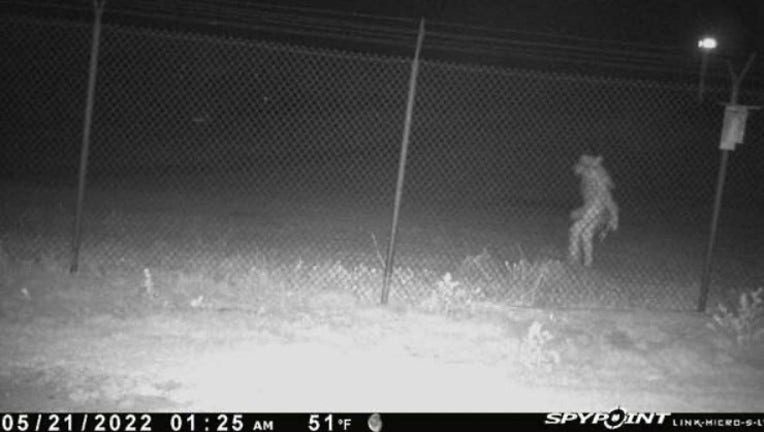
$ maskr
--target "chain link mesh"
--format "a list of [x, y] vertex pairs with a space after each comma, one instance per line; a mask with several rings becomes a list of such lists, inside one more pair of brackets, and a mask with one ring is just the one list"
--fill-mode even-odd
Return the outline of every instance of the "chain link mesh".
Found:
[[[293, 288], [340, 285], [376, 302], [389, 233], [410, 65], [409, 59], [309, 48], [239, 39], [107, 25], [102, 33], [81, 258], [85, 269], [196, 271], [226, 280], [264, 266], [272, 269], [269, 282]], [[699, 104], [696, 86], [440, 62], [426, 59], [420, 69], [392, 290], [393, 299], [415, 302], [459, 285], [463, 296], [523, 306], [609, 308], [695, 309], [719, 160], [718, 144], [725, 90], [711, 89]], [[0, 124], [3, 137], [3, 244], [20, 256], [46, 255], [68, 260], [90, 40], [89, 25], [4, 16], [0, 32], [3, 75], [9, 89]], [[712, 278], [714, 296], [761, 284], [764, 243], [763, 191], [764, 125], [753, 113], [744, 143], [731, 156]], [[581, 201], [573, 165], [581, 154], [601, 155], [615, 183], [615, 200], [621, 208], [621, 228], [595, 247], [595, 264], [587, 269], [566, 264], [569, 214]], [[762, 103], [764, 94], [743, 92], [743, 103]]]

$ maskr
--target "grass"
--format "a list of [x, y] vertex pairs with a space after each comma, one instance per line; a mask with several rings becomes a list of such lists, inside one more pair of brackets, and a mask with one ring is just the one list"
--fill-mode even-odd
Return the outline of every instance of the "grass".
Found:
[[[320, 290], [335, 286], [373, 304], [379, 297], [386, 234], [389, 214], [366, 207], [336, 206], [262, 199], [233, 194], [209, 195], [184, 200], [182, 191], [149, 194], [127, 191], [102, 192], [95, 188], [89, 192], [81, 256], [81, 268], [98, 275], [127, 274], [140, 276], [148, 268], [158, 288], [172, 279], [190, 286], [207, 284], [192, 280], [210, 278], [215, 286], [228, 286], [234, 291], [243, 286], [281, 290]], [[475, 299], [529, 307], [693, 310], [697, 299], [697, 280], [703, 246], [697, 237], [685, 238], [664, 231], [652, 232], [649, 226], [628, 226], [628, 218], [620, 232], [595, 249], [594, 269], [573, 268], [564, 263], [566, 215], [545, 214], [541, 209], [516, 207], [503, 217], [461, 211], [445, 214], [403, 212], [392, 287], [393, 300], [416, 305], [437, 292], [446, 273]], [[0, 226], [5, 258], [19, 263], [42, 262], [44, 266], [61, 269], [69, 266], [73, 189], [8, 186]], [[716, 263], [714, 299], [722, 303], [729, 291], [752, 286], [757, 277], [756, 262], [742, 262], [728, 256], [718, 256]]]
[[[0, 407], [17, 409], [144, 410], [318, 410], [331, 411], [404, 410], [484, 410], [610, 409], [619, 403], [630, 409], [691, 411], [753, 407], [761, 401], [760, 389], [751, 386], [761, 375], [759, 342], [739, 361], [732, 338], [708, 328], [709, 317], [639, 309], [654, 302], [666, 309], [680, 304], [693, 309], [696, 289], [675, 272], [697, 264], [664, 243], [631, 266], [622, 264], [607, 268], [640, 247], [611, 241], [598, 250], [593, 270], [565, 265], [555, 234], [538, 235], [530, 218], [514, 217], [504, 224], [462, 219], [433, 223], [425, 217], [417, 224], [404, 212], [398, 263], [394, 271], [390, 307], [377, 307], [381, 287], [385, 218], [359, 212], [363, 217], [331, 217], [331, 209], [314, 209], [304, 204], [271, 203], [253, 216], [167, 200], [162, 206], [92, 208], [87, 220], [80, 273], [69, 275], [69, 209], [52, 205], [61, 192], [41, 191], [32, 211], [13, 207], [23, 200], [4, 201], [0, 255], [0, 349], [8, 354], [0, 365], [0, 387], [14, 391], [0, 397]], [[624, 238], [638, 238], [639, 229], [624, 227]], [[325, 391], [342, 376], [343, 391]], [[552, 233], [556, 221], [535, 219]], [[649, 268], [666, 268], [666, 273], [644, 274]], [[369, 399], [346, 398], [364, 392]]]
[[[279, 410], [371, 410], [401, 410], [403, 406], [434, 410], [484, 410], [607, 409], [620, 403], [630, 409], [697, 410], [750, 407], [762, 400], [748, 389], [762, 366], [758, 359], [753, 369], [728, 360], [727, 337], [702, 326], [710, 320], [687, 314], [632, 312], [553, 311], [536, 308], [508, 308], [488, 298], [451, 274], [442, 275], [431, 284], [410, 279], [412, 272], [400, 272], [406, 286], [431, 293], [415, 304], [410, 297], [394, 296], [388, 308], [375, 307], [377, 298], [363, 296], [370, 285], [378, 287], [379, 269], [335, 263], [309, 265], [304, 261], [285, 265], [261, 255], [247, 270], [230, 271], [238, 265], [235, 259], [225, 271], [143, 269], [135, 272], [94, 273], [87, 269], [74, 276], [53, 259], [21, 265], [10, 257], [2, 272], [10, 281], [2, 289], [0, 347], [7, 353], [0, 370], [12, 373], [9, 378], [0, 373], [0, 385], [7, 389], [19, 381], [13, 400], [0, 398], [1, 407], [142, 410], [269, 410], [263, 407]], [[24, 394], [39, 385], [47, 395], [63, 395], [56, 399]], [[364, 401], [342, 397], [371, 389], [375, 388]], [[473, 399], [460, 398], [449, 389], [467, 389]], [[343, 391], [325, 391], [332, 382], [341, 382]], [[181, 405], [164, 405], [169, 399]]]
[[[4, 315], [19, 316], [30, 313], [25, 306], [70, 285], [100, 286], [99, 301], [63, 302], [74, 317], [100, 309], [119, 315], [144, 315], [156, 309], [237, 311], [261, 317], [274, 311], [291, 316], [295, 310], [309, 310], [314, 301], [355, 302], [365, 305], [378, 305], [382, 283], [384, 234], [388, 228], [386, 218], [369, 209], [354, 210], [344, 206], [340, 215], [329, 205], [267, 201], [184, 201], [175, 194], [150, 196], [128, 192], [105, 194], [93, 191], [86, 216], [79, 275], [64, 277], [70, 264], [71, 190], [56, 188], [9, 188], [0, 223], [0, 282], [13, 292], [2, 308]], [[694, 310], [697, 299], [695, 276], [700, 266], [698, 250], [689, 250], [695, 239], [661, 238], [644, 227], [628, 226], [595, 250], [595, 266], [591, 269], [569, 266], [564, 260], [565, 215], [558, 219], [517, 208], [502, 222], [485, 215], [461, 212], [439, 217], [424, 212], [418, 218], [404, 212], [390, 298], [393, 307], [407, 307], [460, 319], [479, 316], [497, 305], [546, 310]], [[741, 322], [735, 308], [723, 309], [738, 299], [756, 277], [755, 266], [724, 255], [716, 261], [731, 266], [718, 266], [710, 303], [716, 307], [715, 329], [747, 346], [759, 327]], [[520, 336], [519, 355], [531, 369], [546, 369], [557, 365], [560, 349], [550, 346], [555, 323], [543, 320], [528, 322]], [[717, 276], [735, 274], [721, 283]]]
[[737, 304], [732, 307], [719, 303], [712, 316], [713, 321], [709, 324], [711, 328], [724, 334], [735, 341], [738, 348], [749, 349], [756, 343], [764, 338], [764, 301], [763, 296], [764, 288], [760, 287], [758, 289], [741, 293]]

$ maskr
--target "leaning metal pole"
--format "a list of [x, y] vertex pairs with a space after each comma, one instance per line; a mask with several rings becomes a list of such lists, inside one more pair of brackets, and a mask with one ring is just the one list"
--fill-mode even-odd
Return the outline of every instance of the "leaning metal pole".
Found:
[[93, 112], [99, 48], [101, 29], [101, 20], [106, 0], [93, 0], [95, 14], [93, 28], [87, 92], [85, 110], [78, 180], [78, 187], [75, 219], [73, 231], [70, 273], [76, 273], [78, 269], [81, 240], [82, 221], [87, 169]]
[[393, 272], [397, 233], [404, 183], [405, 171], [410, 138], [413, 109], [415, 98], [417, 78], [418, 74], [420, 53], [424, 38], [425, 30], [425, 20], [422, 18], [419, 25], [418, 35], [415, 53], [412, 63], [408, 91], [408, 96], [405, 116], [405, 120], [400, 152], [398, 173], [390, 238], [388, 247], [383, 279], [383, 287], [381, 297], [381, 304], [388, 304], [391, 277]]
[[711, 267], [717, 234], [717, 230], [722, 200], [729, 155], [730, 150], [721, 150], [721, 157], [716, 186], [716, 190], [711, 222], [709, 232], [709, 237], [702, 271], [700, 295], [697, 312], [703, 313], [706, 309], [710, 280]]
[[[709, 238], [701, 276], [699, 297], [697, 311], [703, 313], [706, 311], [710, 282], [713, 254], [717, 235], [717, 231], [723, 195], [726, 173], [730, 150], [726, 149], [721, 149], [721, 157], [716, 186], [716, 190], [711, 222], [709, 232]], [[732, 68], [731, 64], [728, 64], [732, 84], [730, 101], [728, 105], [737, 105], [739, 97], [740, 85], [756, 56], [752, 53], [749, 57], [740, 75], [736, 75]]]

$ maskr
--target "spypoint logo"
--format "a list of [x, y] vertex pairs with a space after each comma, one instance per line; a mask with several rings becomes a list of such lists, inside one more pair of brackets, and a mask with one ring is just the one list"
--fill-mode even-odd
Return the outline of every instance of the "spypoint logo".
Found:
[[622, 407], [617, 407], [608, 412], [564, 412], [548, 413], [546, 417], [545, 424], [578, 424], [582, 425], [587, 424], [602, 424], [606, 429], [611, 430], [619, 429], [622, 425], [642, 425], [662, 424], [671, 413], [628, 413]]

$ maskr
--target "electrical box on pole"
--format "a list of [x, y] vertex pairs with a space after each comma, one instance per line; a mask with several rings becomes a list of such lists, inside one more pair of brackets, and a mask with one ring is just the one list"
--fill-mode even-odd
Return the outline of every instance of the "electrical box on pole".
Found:
[[722, 129], [719, 147], [722, 150], [734, 150], [736, 145], [743, 144], [747, 118], [750, 110], [755, 110], [761, 108], [757, 106], [740, 105], [731, 103], [732, 104], [725, 104], [725, 109]]

